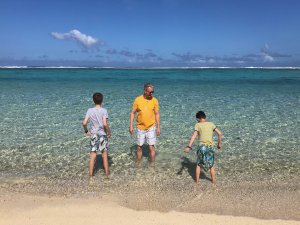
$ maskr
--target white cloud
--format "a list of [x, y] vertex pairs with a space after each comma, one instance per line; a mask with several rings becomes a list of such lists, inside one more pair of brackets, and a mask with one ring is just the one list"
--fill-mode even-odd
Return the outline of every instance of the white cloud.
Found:
[[274, 59], [271, 55], [264, 53], [263, 54], [263, 58], [264, 62], [273, 62], [274, 60]]
[[52, 32], [50, 33], [53, 38], [60, 40], [72, 40], [77, 42], [78, 44], [87, 49], [98, 47], [101, 45], [105, 44], [100, 40], [91, 36], [84, 34], [79, 31], [75, 29], [68, 32], [69, 33], [64, 33]]
[[274, 57], [272, 57], [270, 52], [269, 49], [270, 49], [268, 44], [265, 44], [264, 48], [261, 49], [261, 52], [264, 62], [272, 62], [274, 61]]

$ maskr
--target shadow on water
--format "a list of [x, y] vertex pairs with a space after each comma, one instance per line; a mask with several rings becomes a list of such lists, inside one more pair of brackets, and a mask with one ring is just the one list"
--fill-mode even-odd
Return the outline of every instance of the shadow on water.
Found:
[[[97, 154], [95, 165], [94, 174], [99, 173], [97, 172], [101, 169], [104, 170], [103, 163], [102, 155], [100, 153], [98, 156]], [[112, 157], [108, 155], [108, 166], [110, 167], [113, 163]]]
[[[177, 173], [177, 175], [182, 175], [183, 170], [186, 169], [187, 169], [189, 174], [193, 179], [195, 182], [196, 180], [196, 176], [195, 172], [197, 163], [195, 162], [190, 161], [190, 159], [186, 157], [182, 157], [181, 160], [181, 167]], [[208, 177], [206, 175], [203, 171], [203, 168], [201, 168], [200, 175], [200, 179], [205, 179], [210, 181], [212, 180]]]

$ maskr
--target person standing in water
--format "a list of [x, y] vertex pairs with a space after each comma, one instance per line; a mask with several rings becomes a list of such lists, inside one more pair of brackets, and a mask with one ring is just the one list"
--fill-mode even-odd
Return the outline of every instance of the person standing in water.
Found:
[[159, 104], [157, 98], [153, 97], [154, 91], [154, 86], [147, 82], [144, 86], [144, 91], [143, 95], [138, 96], [134, 101], [130, 115], [129, 133], [132, 135], [134, 131], [133, 124], [136, 112], [137, 114], [136, 122], [137, 130], [137, 141], [136, 158], [138, 162], [142, 159], [142, 145], [144, 144], [145, 140], [149, 146], [149, 156], [150, 162], [155, 162], [155, 154], [156, 136], [160, 134], [160, 123]]
[[[91, 148], [90, 152], [89, 171], [90, 182], [94, 174], [94, 170], [97, 154], [98, 151], [102, 154], [103, 164], [105, 174], [108, 178], [109, 173], [108, 166], [108, 140], [111, 136], [111, 132], [107, 122], [108, 116], [107, 110], [101, 106], [103, 99], [103, 95], [100, 93], [94, 93], [93, 98], [94, 103], [96, 107], [89, 108], [84, 119], [83, 118], [82, 124], [85, 134], [91, 138], [90, 143]], [[88, 121], [90, 124], [90, 129], [87, 128]]]
[[215, 145], [213, 141], [213, 134], [216, 133], [218, 138], [217, 149], [221, 149], [222, 145], [221, 140], [222, 142], [222, 134], [220, 130], [216, 127], [214, 123], [206, 121], [206, 114], [202, 111], [198, 111], [196, 115], [197, 122], [195, 125], [194, 132], [190, 139], [189, 143], [183, 151], [187, 153], [192, 149], [192, 145], [196, 137], [198, 136], [199, 142], [197, 153], [196, 177], [196, 184], [199, 184], [200, 172], [200, 165], [203, 165], [209, 167], [210, 171], [212, 184], [215, 186], [216, 184], [216, 178], [214, 166], [214, 154], [216, 149]]

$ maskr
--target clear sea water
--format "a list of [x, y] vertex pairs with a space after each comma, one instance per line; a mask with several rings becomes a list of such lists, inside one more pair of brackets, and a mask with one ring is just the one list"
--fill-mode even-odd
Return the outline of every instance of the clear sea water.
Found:
[[[110, 163], [111, 179], [105, 183], [100, 159], [98, 164], [95, 178], [102, 190], [121, 191], [129, 187], [139, 187], [151, 184], [161, 189], [169, 184], [175, 189], [193, 183], [196, 142], [193, 151], [188, 154], [182, 153], [194, 129], [196, 111], [202, 110], [206, 112], [209, 121], [214, 122], [223, 133], [223, 149], [216, 153], [217, 182], [225, 186], [233, 183], [242, 182], [258, 183], [262, 182], [285, 183], [292, 181], [299, 182], [300, 172], [299, 124], [300, 120], [300, 70], [296, 69], [84, 69], [0, 69], [0, 179], [2, 187], [25, 191], [55, 193], [66, 192], [71, 193], [84, 192], [88, 175], [89, 139], [84, 136], [81, 122], [88, 108], [93, 106], [92, 97], [93, 92], [102, 92], [104, 96], [104, 107], [108, 109], [110, 126], [112, 131], [110, 155]], [[156, 164], [153, 172], [148, 166], [146, 153], [141, 168], [136, 168], [134, 151], [135, 147], [135, 138], [130, 136], [128, 131], [129, 115], [134, 98], [143, 93], [143, 85], [146, 81], [155, 84], [155, 94], [160, 104], [162, 134], [158, 139]], [[203, 183], [208, 184], [209, 172], [203, 171], [202, 177]]]

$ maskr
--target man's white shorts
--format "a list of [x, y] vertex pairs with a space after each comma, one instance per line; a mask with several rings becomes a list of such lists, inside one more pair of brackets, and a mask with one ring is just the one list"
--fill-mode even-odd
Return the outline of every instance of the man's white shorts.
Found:
[[150, 145], [155, 145], [156, 143], [156, 128], [155, 126], [147, 130], [143, 130], [137, 129], [137, 145], [142, 146], [146, 139], [147, 144]]

